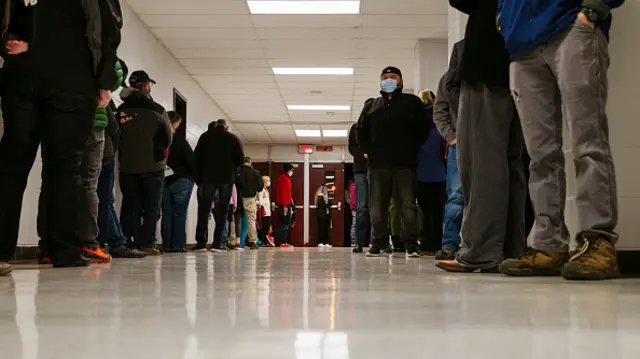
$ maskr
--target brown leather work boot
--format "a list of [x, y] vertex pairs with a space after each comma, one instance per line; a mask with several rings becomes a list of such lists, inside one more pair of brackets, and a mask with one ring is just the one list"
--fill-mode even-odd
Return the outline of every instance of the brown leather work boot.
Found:
[[562, 275], [565, 279], [574, 280], [601, 280], [619, 278], [621, 274], [617, 261], [617, 255], [615, 245], [609, 240], [597, 234], [586, 234], [582, 236], [582, 244], [563, 269]]
[[530, 248], [525, 254], [517, 258], [507, 259], [502, 262], [500, 266], [500, 272], [509, 276], [560, 276], [563, 268], [570, 258], [568, 252], [560, 253], [549, 253]]

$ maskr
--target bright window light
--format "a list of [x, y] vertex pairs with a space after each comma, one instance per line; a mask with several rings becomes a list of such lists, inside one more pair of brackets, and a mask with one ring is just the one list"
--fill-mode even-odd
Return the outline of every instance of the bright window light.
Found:
[[273, 68], [274, 75], [354, 75], [354, 68]]
[[348, 130], [323, 130], [323, 137], [348, 137]]
[[352, 106], [335, 105], [288, 105], [288, 110], [293, 111], [350, 111]]
[[307, 15], [330, 14], [360, 14], [360, 1], [272, 1], [264, 1], [260, 0], [256, 1], [247, 1], [251, 14], [287, 15], [296, 14]]
[[295, 132], [297, 137], [321, 137], [321, 131], [319, 130], [308, 130], [297, 129]]

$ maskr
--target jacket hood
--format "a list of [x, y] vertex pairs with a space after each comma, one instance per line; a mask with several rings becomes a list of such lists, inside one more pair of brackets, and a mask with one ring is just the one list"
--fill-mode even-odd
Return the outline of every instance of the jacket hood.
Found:
[[136, 91], [136, 89], [129, 87], [125, 88], [123, 88], [120, 93], [120, 97], [123, 101], [127, 99], [132, 93]]

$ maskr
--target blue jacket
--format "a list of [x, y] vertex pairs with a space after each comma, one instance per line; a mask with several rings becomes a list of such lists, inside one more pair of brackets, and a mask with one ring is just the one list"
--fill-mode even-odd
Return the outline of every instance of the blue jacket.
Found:
[[[498, 24], [505, 41], [506, 47], [512, 57], [517, 57], [525, 54], [548, 42], [568, 28], [575, 22], [582, 5], [582, 0], [498, 0]], [[599, 22], [599, 26], [607, 37], [611, 26], [611, 15]], [[621, 6], [625, 0], [599, 0], [612, 9]]]
[[444, 139], [438, 132], [433, 121], [433, 107], [425, 107], [430, 130], [429, 138], [424, 142], [420, 149], [418, 160], [418, 168], [417, 175], [420, 182], [434, 183], [435, 182], [444, 182], [446, 179], [446, 175], [444, 161]]

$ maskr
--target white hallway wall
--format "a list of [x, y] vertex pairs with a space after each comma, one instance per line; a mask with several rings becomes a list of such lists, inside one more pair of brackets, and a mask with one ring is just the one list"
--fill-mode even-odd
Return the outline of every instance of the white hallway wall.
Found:
[[[174, 87], [188, 99], [188, 139], [194, 146], [198, 137], [206, 128], [208, 122], [214, 119], [226, 117], [223, 112], [199, 86], [162, 44], [158, 41], [128, 6], [123, 2], [123, 13], [124, 17], [123, 40], [119, 50], [119, 56], [126, 61], [130, 71], [145, 69], [157, 82], [152, 91], [155, 100], [163, 105], [169, 110], [173, 108], [173, 91]], [[39, 157], [30, 174], [28, 186], [25, 193], [21, 222], [19, 245], [37, 245], [38, 239], [36, 233], [37, 202], [41, 184], [40, 175], [42, 166]], [[188, 235], [191, 239], [195, 235], [196, 203], [194, 195], [189, 212]]]

